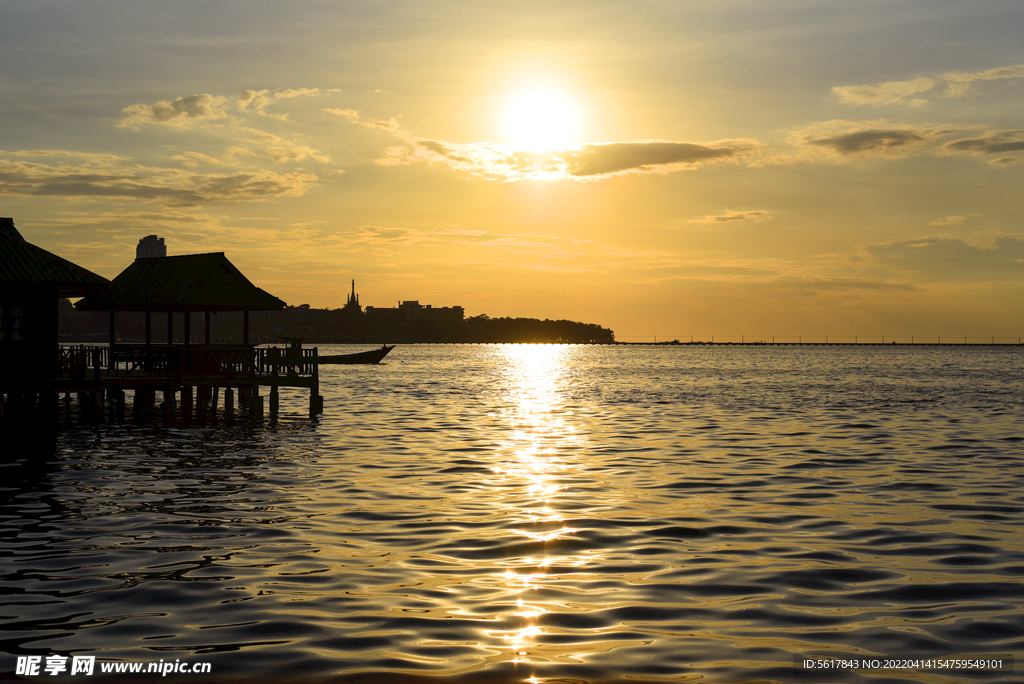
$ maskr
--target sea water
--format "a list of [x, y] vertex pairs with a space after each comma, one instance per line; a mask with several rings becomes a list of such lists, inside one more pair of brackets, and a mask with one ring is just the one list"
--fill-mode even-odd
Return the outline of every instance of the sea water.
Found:
[[[29, 656], [93, 656], [99, 663], [208, 663], [213, 680], [569, 682], [649, 681], [890, 682], [1023, 681], [1005, 665], [1024, 650], [1024, 351], [1019, 347], [401, 345], [379, 366], [323, 366], [324, 415], [310, 421], [307, 393], [283, 391], [277, 420], [194, 423], [81, 422], [73, 411], [49, 434], [34, 430], [6, 443], [0, 480], [0, 677], [11, 678]], [[1001, 660], [1003, 669], [937, 670], [934, 663], [967, 656]], [[41, 673], [46, 681], [86, 681], [89, 676]], [[930, 658], [933, 667], [898, 665]]]

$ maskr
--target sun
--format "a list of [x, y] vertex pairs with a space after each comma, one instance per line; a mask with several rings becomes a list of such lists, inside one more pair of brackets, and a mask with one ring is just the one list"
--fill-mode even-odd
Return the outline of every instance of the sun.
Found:
[[578, 138], [579, 120], [577, 109], [568, 97], [559, 92], [551, 90], [532, 90], [519, 93], [510, 98], [504, 114], [504, 127], [505, 135], [509, 143], [518, 150], [541, 152], [568, 148], [573, 146]]

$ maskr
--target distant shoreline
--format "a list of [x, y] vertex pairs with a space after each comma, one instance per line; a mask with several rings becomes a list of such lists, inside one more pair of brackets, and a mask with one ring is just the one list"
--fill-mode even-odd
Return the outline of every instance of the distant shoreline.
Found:
[[1013, 347], [1024, 346], [1023, 342], [939, 342], [901, 341], [897, 340], [888, 342], [803, 342], [779, 341], [773, 342], [751, 341], [737, 342], [731, 341], [721, 342], [717, 341], [669, 342], [630, 342], [620, 341], [613, 343], [618, 345], [667, 346], [738, 346], [744, 347], [797, 346], [862, 347], [866, 346], [889, 347], [911, 347], [966, 347]]
[[[560, 344], [569, 344], [591, 346], [631, 346], [676, 347], [722, 346], [727, 347], [804, 347], [808, 346], [851, 347], [1024, 347], [1024, 342], [978, 342], [974, 341], [962, 342], [939, 342], [903, 341], [897, 340], [888, 342], [858, 342], [778, 341], [773, 342], [753, 341], [737, 342], [733, 341], [653, 342], [636, 341], [592, 342], [520, 342], [516, 341], [500, 342], [427, 341], [405, 342], [393, 342], [402, 345], [501, 345]], [[328, 345], [375, 346], [382, 343], [377, 341], [333, 342], [314, 340], [303, 340], [304, 346]], [[69, 339], [63, 336], [58, 343], [62, 345], [108, 345], [107, 339], [87, 338]], [[257, 344], [281, 345], [279, 341], [255, 342]], [[121, 341], [117, 344], [134, 344], [128, 341]], [[179, 342], [175, 345], [183, 345]]]

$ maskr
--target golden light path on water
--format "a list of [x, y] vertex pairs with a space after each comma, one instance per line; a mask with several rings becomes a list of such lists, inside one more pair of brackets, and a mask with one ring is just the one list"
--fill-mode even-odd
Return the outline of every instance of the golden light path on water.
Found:
[[[564, 504], [567, 491], [566, 481], [579, 467], [573, 462], [587, 440], [573, 425], [571, 409], [565, 407], [565, 391], [576, 347], [563, 345], [508, 345], [498, 348], [506, 367], [507, 407], [508, 434], [500, 445], [500, 452], [508, 456], [491, 469], [502, 479], [514, 485], [511, 495], [500, 501], [515, 518], [530, 525], [509, 529], [507, 533], [545, 544], [545, 552], [539, 557], [508, 558], [504, 564], [508, 566], [499, 578], [510, 597], [515, 597], [515, 616], [522, 620], [521, 628], [511, 631], [484, 631], [487, 640], [498, 640], [506, 645], [501, 650], [514, 663], [525, 664], [533, 660], [565, 660], [564, 647], [558, 648], [559, 654], [549, 653], [535, 639], [545, 631], [536, 620], [554, 607], [530, 598], [560, 578], [547, 575], [547, 566], [578, 567], [589, 562], [580, 556], [554, 556], [547, 552], [548, 544], [569, 536], [578, 531], [562, 522], [565, 516], [555, 499]], [[531, 676], [526, 681], [541, 681]]]

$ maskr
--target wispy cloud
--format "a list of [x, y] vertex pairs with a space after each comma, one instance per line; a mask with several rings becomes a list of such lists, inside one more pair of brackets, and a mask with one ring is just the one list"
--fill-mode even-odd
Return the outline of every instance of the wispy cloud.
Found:
[[118, 155], [53, 149], [43, 150], [24, 150], [12, 151], [0, 150], [0, 156], [23, 158], [51, 158], [74, 159], [98, 167], [105, 167], [128, 161], [128, 158]]
[[872, 105], [899, 104], [911, 106], [922, 106], [930, 101], [916, 96], [945, 86], [939, 97], [963, 97], [970, 93], [973, 83], [977, 81], [987, 81], [1018, 78], [1024, 78], [1024, 64], [1020, 64], [975, 72], [950, 72], [934, 78], [924, 77], [906, 81], [894, 81], [871, 85], [836, 86], [831, 91], [837, 94], [842, 102], [850, 104], [868, 104]]
[[955, 215], [949, 216], [929, 222], [929, 225], [935, 226], [950, 225], [958, 225], [965, 221], [967, 218], [980, 216], [982, 214], [970, 214], [966, 215]]
[[251, 111], [259, 116], [268, 117], [284, 121], [289, 117], [287, 113], [271, 114], [266, 111], [269, 106], [285, 100], [292, 100], [303, 97], [319, 97], [335, 91], [331, 89], [302, 88], [298, 89], [282, 89], [244, 90], [234, 98], [204, 93], [191, 95], [149, 104], [134, 104], [124, 108], [117, 125], [121, 128], [138, 129], [145, 125], [186, 128], [199, 123], [231, 119], [233, 113], [243, 114]]
[[567, 247], [594, 244], [591, 240], [569, 238], [551, 235], [505, 233], [476, 229], [467, 229], [456, 226], [443, 226], [427, 229], [381, 226], [361, 226], [353, 231], [326, 237], [324, 241], [349, 245], [397, 246], [464, 245], [481, 246], [521, 252], [525, 251], [543, 254], [546, 250], [549, 257], [553, 255], [552, 249], [556, 247], [563, 249]]
[[382, 130], [397, 134], [403, 137], [409, 137], [412, 135], [407, 132], [402, 131], [398, 120], [395, 116], [387, 120], [370, 120], [364, 119], [358, 111], [353, 109], [325, 108], [324, 111], [343, 117], [355, 124], [363, 127]]
[[756, 210], [752, 211], [728, 211], [723, 214], [717, 215], [708, 215], [702, 218], [694, 219], [690, 219], [688, 223], [713, 224], [718, 224], [736, 222], [758, 222], [770, 218], [769, 212], [761, 210]]
[[[328, 156], [298, 137], [270, 132], [268, 125], [278, 129], [288, 125], [285, 115], [273, 114], [274, 123], [256, 117], [272, 117], [266, 110], [270, 105], [325, 95], [330, 90], [306, 89], [248, 90], [233, 98], [203, 93], [149, 104], [135, 104], [124, 108], [116, 127], [137, 131], [149, 126], [169, 130], [181, 138], [176, 151], [163, 158], [151, 156], [145, 166], [126, 156], [54, 149], [0, 151], [0, 195], [61, 197], [83, 199], [106, 198], [158, 203], [167, 206], [191, 206], [212, 202], [238, 203], [304, 195], [321, 178], [302, 166], [316, 163], [326, 173], [340, 173], [340, 169], [322, 168], [332, 162]], [[291, 165], [291, 172], [281, 172], [268, 167], [279, 165]], [[188, 149], [190, 142], [202, 149]]]
[[920, 78], [910, 81], [896, 81], [873, 85], [859, 85], [834, 87], [831, 91], [837, 94], [842, 102], [856, 104], [872, 104], [877, 105], [897, 103], [912, 106], [921, 106], [928, 103], [927, 99], [917, 98], [913, 96], [932, 90], [936, 85], [936, 80], [929, 78]]
[[317, 97], [329, 92], [336, 92], [332, 90], [322, 90], [318, 88], [303, 88], [299, 89], [289, 89], [275, 90], [265, 89], [257, 91], [253, 90], [242, 91], [237, 98], [239, 109], [244, 111], [251, 106], [258, 115], [276, 118], [285, 121], [288, 117], [288, 113], [276, 114], [270, 114], [265, 111], [267, 107], [282, 100], [289, 100], [301, 97]]
[[215, 174], [200, 174], [156, 167], [141, 167], [129, 164], [116, 168], [67, 163], [50, 164], [0, 158], [0, 194], [15, 196], [42, 196], [87, 198], [102, 197], [150, 201], [187, 206], [207, 202], [239, 202], [301, 195], [318, 180], [316, 175], [303, 173], [276, 173], [264, 170]]
[[[975, 137], [965, 138], [951, 141], [942, 146], [941, 151], [948, 154], [957, 153], [965, 153], [983, 155], [1003, 155], [1024, 152], [1024, 129], [1011, 130], [989, 131]], [[1001, 157], [991, 162], [1000, 165], [1008, 165], [1016, 163], [1017, 159], [1013, 157]]]
[[939, 138], [952, 132], [950, 128], [922, 125], [918, 126], [881, 121], [853, 121], [835, 120], [794, 131], [790, 139], [800, 145], [825, 151], [839, 158], [861, 158], [875, 156], [895, 158], [904, 156], [934, 145]]
[[866, 248], [879, 262], [893, 269], [911, 274], [913, 278], [937, 281], [969, 281], [973, 282], [1018, 281], [1024, 274], [1024, 240], [1005, 235], [996, 238], [991, 245], [983, 247], [969, 244], [960, 239], [944, 236], [935, 236], [883, 244], [870, 245]]
[[276, 163], [297, 162], [308, 160], [313, 160], [322, 163], [330, 163], [330, 157], [321, 153], [318, 149], [294, 140], [290, 140], [281, 136], [257, 129], [248, 127], [237, 127], [232, 132], [236, 142], [242, 145], [249, 144], [249, 148], [234, 146], [230, 152], [232, 158], [239, 159], [244, 157], [268, 159]]
[[122, 110], [123, 118], [117, 123], [118, 127], [138, 129], [145, 124], [178, 127], [187, 127], [198, 121], [225, 119], [229, 117], [226, 108], [229, 102], [228, 98], [206, 94], [197, 94], [168, 101], [162, 101], [152, 104], [137, 104], [128, 106]]

